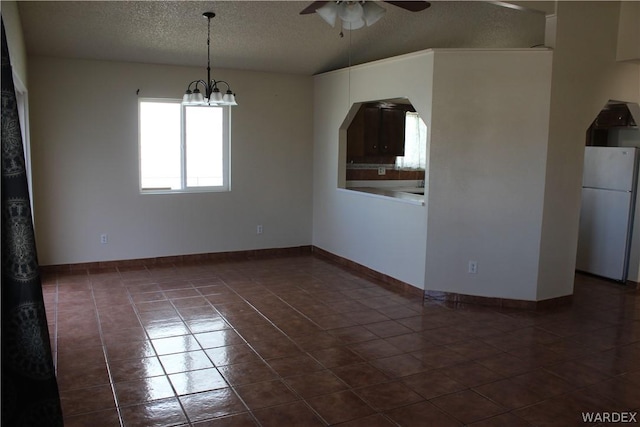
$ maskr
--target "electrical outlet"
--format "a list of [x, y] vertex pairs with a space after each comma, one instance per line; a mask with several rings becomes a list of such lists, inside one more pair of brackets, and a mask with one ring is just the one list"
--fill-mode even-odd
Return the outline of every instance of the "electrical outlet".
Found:
[[106, 234], [101, 234], [100, 237], [100, 243], [103, 244], [107, 244], [108, 242], [108, 235]]
[[386, 175], [386, 168], [384, 167], [378, 167], [378, 175]]
[[471, 274], [476, 274], [477, 272], [478, 265], [477, 261], [470, 260], [468, 263], [468, 273]]
[[257, 225], [256, 230], [256, 234], [261, 235], [259, 234], [263, 234], [263, 226], [261, 225]]

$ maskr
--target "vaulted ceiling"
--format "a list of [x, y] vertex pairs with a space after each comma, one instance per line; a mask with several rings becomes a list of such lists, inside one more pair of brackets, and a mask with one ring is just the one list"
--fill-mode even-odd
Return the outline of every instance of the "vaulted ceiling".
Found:
[[378, 3], [388, 10], [381, 20], [372, 26], [341, 34], [340, 27], [332, 28], [316, 14], [304, 15], [298, 13], [311, 2], [283, 1], [20, 1], [18, 5], [28, 54], [78, 58], [196, 66], [206, 67], [206, 43], [207, 21], [201, 16], [206, 10], [215, 12], [211, 27], [212, 38], [211, 45], [212, 67], [306, 74], [314, 74], [392, 56], [430, 48], [527, 48], [544, 43], [545, 13], [526, 7], [513, 7], [501, 2], [469, 1], [432, 1], [430, 8], [420, 12], [410, 12], [387, 3]]

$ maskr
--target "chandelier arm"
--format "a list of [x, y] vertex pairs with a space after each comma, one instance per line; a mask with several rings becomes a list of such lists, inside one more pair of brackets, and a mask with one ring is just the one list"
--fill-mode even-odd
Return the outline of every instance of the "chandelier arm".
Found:
[[189, 83], [187, 90], [191, 90], [191, 89], [193, 85], [195, 90], [198, 86], [198, 84], [201, 84], [205, 90], [205, 93], [208, 89], [207, 83], [204, 80], [200, 79], [201, 80], [196, 80]]
[[217, 87], [218, 82], [219, 83], [223, 83], [227, 86], [227, 90], [230, 91], [230, 86], [226, 81], [220, 80], [212, 80], [212, 87]]

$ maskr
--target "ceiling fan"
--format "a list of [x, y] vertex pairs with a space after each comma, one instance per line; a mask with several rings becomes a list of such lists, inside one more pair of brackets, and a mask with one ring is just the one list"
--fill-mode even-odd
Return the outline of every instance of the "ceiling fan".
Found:
[[[380, 19], [387, 10], [380, 6], [378, 1], [345, 1], [314, 1], [299, 13], [302, 15], [316, 13], [320, 16], [333, 27], [336, 22], [336, 18], [340, 17], [344, 29], [349, 30], [354, 30], [362, 27], [366, 24], [368, 26], [372, 25]], [[431, 4], [424, 0], [402, 1], [383, 0], [384, 2], [412, 12], [418, 12], [428, 8]]]

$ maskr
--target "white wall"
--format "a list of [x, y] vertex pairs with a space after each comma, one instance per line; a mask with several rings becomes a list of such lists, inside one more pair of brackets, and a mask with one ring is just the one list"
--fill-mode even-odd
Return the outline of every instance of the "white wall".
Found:
[[[535, 301], [544, 184], [552, 53], [546, 50], [514, 50], [492, 51], [435, 50], [429, 201], [425, 284], [427, 289], [474, 295]], [[478, 262], [477, 274], [468, 274], [469, 260]]]
[[546, 182], [538, 283], [538, 300], [572, 294], [573, 288], [579, 217], [585, 133], [590, 124], [609, 99], [638, 103], [638, 64], [627, 62], [616, 62], [616, 48], [620, 10], [620, 2], [561, 1], [557, 7], [557, 27], [553, 66], [551, 97], [549, 144], [547, 160]]
[[[551, 53], [543, 50], [509, 51], [434, 51], [421, 52], [315, 77], [314, 150], [314, 245], [420, 288], [504, 298], [535, 299], [544, 178], [550, 85]], [[340, 152], [339, 129], [351, 103], [407, 96], [428, 125], [431, 148], [426, 206], [417, 206], [390, 199], [373, 198], [363, 193], [337, 189]], [[472, 276], [467, 273], [467, 263], [470, 258], [479, 262], [479, 273]]]
[[[136, 89], [144, 97], [181, 97], [189, 81], [204, 75], [205, 69], [152, 65], [29, 57], [30, 90], [39, 95], [31, 103], [32, 149], [34, 172], [35, 220], [40, 264], [49, 265], [307, 245], [311, 244], [311, 173], [309, 169], [312, 159], [312, 77], [214, 69], [214, 76], [229, 81], [237, 94], [239, 106], [232, 109], [232, 191], [228, 193], [141, 195], [138, 190], [138, 107]], [[100, 245], [100, 233], [108, 233], [109, 244]], [[264, 234], [256, 235], [256, 224], [264, 225]]]
[[634, 1], [621, 1], [620, 8], [616, 57], [618, 61], [631, 60], [640, 61], [640, 2]]
[[424, 288], [424, 264], [426, 245], [426, 207], [386, 198], [378, 198], [362, 193], [338, 188], [340, 142], [339, 129], [353, 103], [374, 100], [408, 97], [427, 125], [430, 126], [431, 75], [433, 56], [432, 52], [416, 53], [316, 76], [314, 82], [314, 176], [313, 245], [420, 288]]

